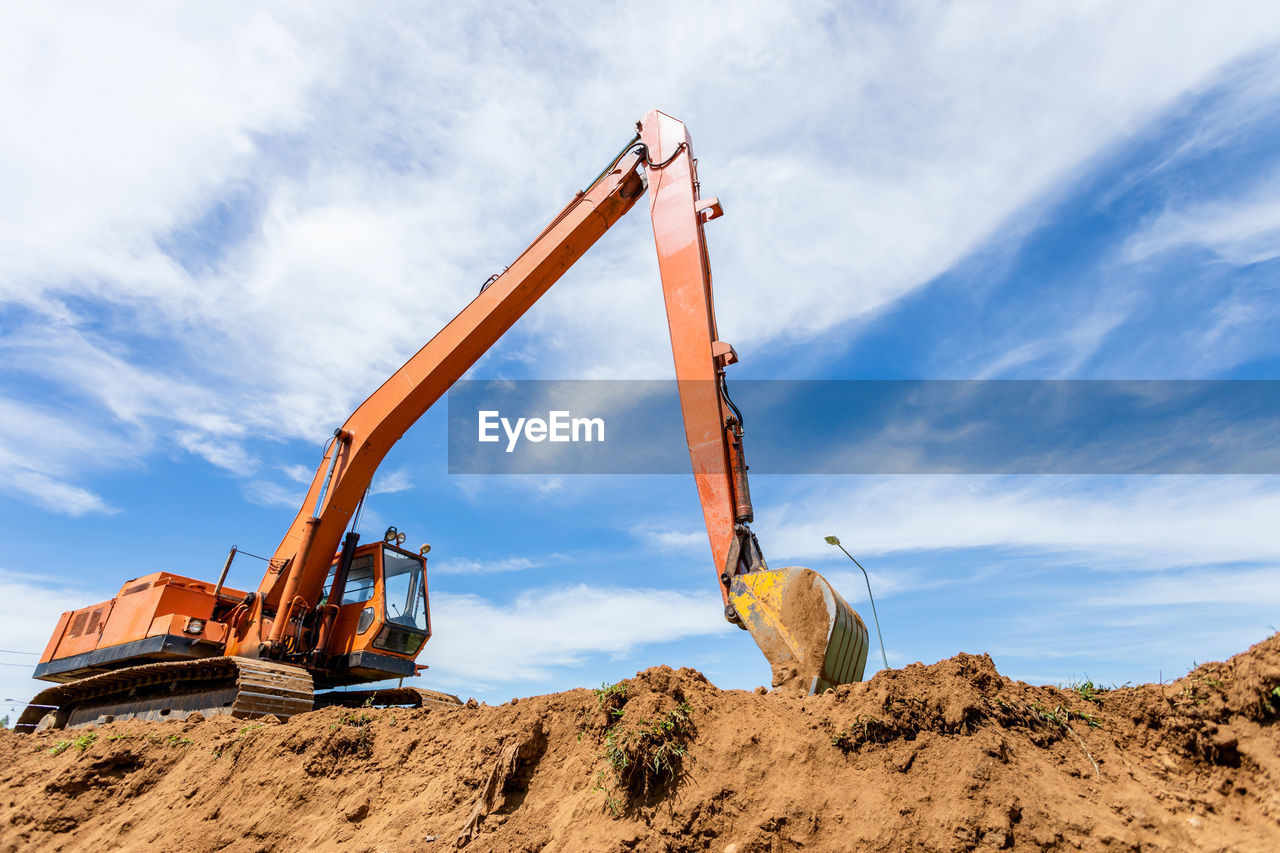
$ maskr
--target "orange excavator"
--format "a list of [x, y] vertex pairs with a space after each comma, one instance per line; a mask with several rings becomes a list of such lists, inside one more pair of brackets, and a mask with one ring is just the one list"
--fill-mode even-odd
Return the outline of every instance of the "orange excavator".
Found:
[[683, 123], [655, 110], [637, 124], [637, 134], [586, 190], [579, 192], [519, 257], [336, 429], [300, 508], [255, 591], [234, 590], [224, 584], [235, 548], [215, 584], [162, 571], [128, 581], [112, 600], [62, 614], [34, 675], [59, 684], [38, 694], [17, 722], [19, 730], [82, 725], [116, 719], [180, 719], [194, 712], [250, 718], [272, 714], [280, 718], [336, 701], [451, 706], [457, 698], [417, 687], [319, 693], [314, 690], [411, 677], [424, 668], [414, 663], [430, 636], [425, 546], [417, 553], [403, 548], [405, 536], [392, 527], [380, 542], [360, 544], [354, 523], [377, 468], [395, 442], [648, 190], [686, 436], [727, 619], [750, 632], [772, 666], [775, 685], [790, 685], [810, 693], [862, 679], [868, 634], [860, 618], [823, 578], [806, 568], [769, 569], [749, 525], [753, 519], [740, 415], [728, 396], [724, 371], [738, 356], [717, 334], [703, 225], [724, 212], [717, 198], [701, 198], [690, 138]]

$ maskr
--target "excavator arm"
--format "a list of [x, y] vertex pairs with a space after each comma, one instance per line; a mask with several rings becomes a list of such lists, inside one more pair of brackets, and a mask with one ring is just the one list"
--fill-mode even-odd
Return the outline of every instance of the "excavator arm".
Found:
[[[655, 110], [638, 122], [638, 135], [587, 189], [579, 193], [505, 271], [487, 283], [478, 296], [356, 410], [336, 433], [311, 483], [303, 505], [274, 554], [253, 602], [253, 618], [242, 623], [257, 628], [229, 640], [228, 654], [279, 657], [283, 631], [295, 605], [311, 608], [319, 601], [329, 568], [380, 463], [395, 443], [612, 225], [630, 210], [647, 188], [686, 436], [727, 619], [749, 629], [773, 665], [776, 684], [802, 676], [809, 690], [860, 678], [866, 651], [864, 626], [859, 659], [855, 633], [861, 622], [824, 580], [808, 570], [768, 570], [749, 526], [753, 516], [742, 446], [742, 422], [725, 389], [724, 370], [738, 358], [732, 347], [718, 338], [703, 225], [723, 212], [717, 199], [701, 199], [690, 137], [682, 122]], [[814, 595], [825, 600], [831, 619], [815, 617]], [[830, 647], [839, 645], [837, 666], [823, 668]], [[796, 639], [800, 621], [816, 639]]]

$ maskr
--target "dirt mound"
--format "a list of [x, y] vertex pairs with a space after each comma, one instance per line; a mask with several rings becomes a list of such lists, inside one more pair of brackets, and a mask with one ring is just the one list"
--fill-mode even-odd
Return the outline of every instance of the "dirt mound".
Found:
[[277, 851], [344, 849], [373, 851], [508, 850], [726, 851], [833, 850], [1280, 850], [1280, 635], [1224, 663], [1205, 664], [1173, 684], [1114, 689], [1034, 687], [1001, 677], [988, 657], [963, 654], [931, 666], [916, 664], [814, 697], [718, 690], [696, 671], [657, 667], [604, 690], [581, 690], [453, 711], [330, 708], [296, 717], [287, 724], [216, 719], [157, 724], [129, 722], [27, 736], [0, 734], [0, 847], [7, 849], [143, 849]]

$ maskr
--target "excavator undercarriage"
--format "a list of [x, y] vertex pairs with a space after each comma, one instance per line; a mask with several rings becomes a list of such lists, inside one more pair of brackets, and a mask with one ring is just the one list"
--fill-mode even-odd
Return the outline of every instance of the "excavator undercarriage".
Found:
[[131, 719], [154, 720], [179, 720], [197, 712], [205, 717], [226, 715], [242, 719], [253, 719], [272, 715], [283, 721], [299, 713], [327, 706], [413, 706], [443, 710], [463, 707], [459, 699], [451, 694], [413, 687], [315, 693], [311, 673], [301, 667], [271, 661], [232, 657], [217, 657], [200, 660], [145, 664], [96, 675], [40, 691], [20, 717], [14, 729], [29, 732], [51, 728], [68, 728]]

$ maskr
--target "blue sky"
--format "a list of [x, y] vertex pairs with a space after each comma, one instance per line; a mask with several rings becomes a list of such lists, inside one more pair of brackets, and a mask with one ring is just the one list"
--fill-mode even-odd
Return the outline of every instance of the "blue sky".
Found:
[[[781, 379], [1279, 379], [1280, 161], [1280, 15], [1265, 4], [1109, 4], [835, 4], [795, 10], [776, 4], [489, 5], [422, 11], [405, 4], [24, 8], [0, 34], [0, 186], [0, 524], [8, 546], [0, 561], [0, 699], [30, 696], [24, 651], [40, 651], [61, 610], [110, 597], [126, 579], [160, 569], [213, 578], [231, 544], [260, 555], [275, 548], [333, 427], [512, 258], [631, 135], [633, 122], [654, 106], [685, 120], [693, 134], [704, 193], [721, 197], [727, 216], [707, 226], [721, 334], [741, 355], [735, 377]], [[915, 476], [759, 476], [752, 483], [761, 542], [771, 563], [820, 569], [864, 612], [860, 574], [821, 538], [833, 532], [871, 569], [891, 665], [988, 650], [1006, 674], [1034, 681], [1149, 681], [1240, 650], [1277, 628], [1280, 483], [1273, 476]], [[684, 476], [448, 476], [443, 405], [418, 424], [389, 455], [364, 518], [366, 536], [393, 524], [432, 546], [433, 627], [424, 684], [492, 701], [620, 678], [657, 663], [698, 667], [723, 688], [767, 683], [767, 666], [746, 636], [724, 624], [692, 482]], [[471, 373], [474, 378], [663, 379], [672, 373], [649, 224], [638, 206]], [[253, 586], [262, 566], [244, 559], [232, 582]]]

